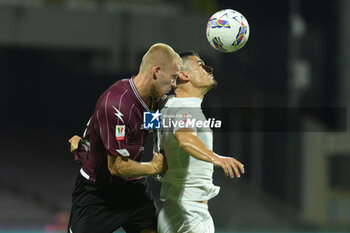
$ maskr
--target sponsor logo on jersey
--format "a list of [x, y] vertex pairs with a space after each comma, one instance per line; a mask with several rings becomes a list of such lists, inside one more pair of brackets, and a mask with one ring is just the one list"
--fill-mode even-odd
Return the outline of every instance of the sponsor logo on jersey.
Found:
[[122, 119], [123, 115], [115, 106], [112, 106], [116, 112], [114, 113], [116, 117], [117, 116], [124, 124], [124, 120]]

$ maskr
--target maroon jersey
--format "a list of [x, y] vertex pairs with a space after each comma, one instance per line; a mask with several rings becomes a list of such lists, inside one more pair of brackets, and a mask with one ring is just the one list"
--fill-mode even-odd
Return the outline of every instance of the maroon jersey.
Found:
[[131, 78], [118, 81], [108, 88], [99, 98], [95, 107], [94, 113], [89, 121], [83, 136], [83, 143], [81, 143], [75, 156], [75, 160], [82, 165], [81, 173], [87, 179], [104, 183], [120, 183], [136, 178], [124, 178], [112, 176], [108, 170], [107, 155], [117, 156], [118, 155], [126, 156], [135, 161], [141, 161], [144, 149], [144, 145], [148, 131], [142, 129], [143, 115], [143, 111], [150, 111], [138, 93]]

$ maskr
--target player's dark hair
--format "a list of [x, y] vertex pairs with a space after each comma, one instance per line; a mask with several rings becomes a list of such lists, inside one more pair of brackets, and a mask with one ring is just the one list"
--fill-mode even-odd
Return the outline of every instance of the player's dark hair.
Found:
[[178, 53], [181, 58], [183, 59], [189, 56], [195, 56], [200, 57], [198, 53], [192, 50], [186, 50], [182, 51]]
[[[200, 57], [198, 53], [192, 50], [185, 50], [183, 51], [182, 51], [178, 53], [182, 60], [183, 60], [183, 64], [185, 64], [185, 60], [190, 56], [195, 56]], [[177, 78], [177, 82], [176, 83], [177, 85], [182, 83], [182, 80], [179, 78]], [[175, 88], [176, 90], [176, 87]]]

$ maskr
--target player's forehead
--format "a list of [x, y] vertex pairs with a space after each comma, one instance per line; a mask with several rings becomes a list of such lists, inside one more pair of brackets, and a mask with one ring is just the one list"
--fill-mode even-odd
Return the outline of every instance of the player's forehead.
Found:
[[197, 66], [203, 65], [205, 64], [204, 62], [200, 57], [193, 55], [194, 56], [189, 56], [188, 59], [191, 64]]

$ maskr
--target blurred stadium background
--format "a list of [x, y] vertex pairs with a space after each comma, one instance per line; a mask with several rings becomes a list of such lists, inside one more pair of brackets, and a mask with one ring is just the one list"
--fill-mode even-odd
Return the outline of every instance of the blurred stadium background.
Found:
[[[226, 178], [221, 170], [216, 169], [213, 182], [222, 187], [220, 195], [208, 203], [218, 231], [225, 232], [350, 232], [350, 139], [347, 112], [350, 102], [350, 45], [350, 0], [283, 0], [279, 1], [169, 0], [0, 0], [0, 96], [1, 110], [0, 121], [0, 232], [64, 232], [69, 214], [71, 192], [79, 167], [74, 163], [67, 141], [73, 134], [81, 135], [92, 112], [97, 98], [109, 85], [122, 78], [128, 78], [137, 72], [141, 57], [150, 46], [157, 42], [169, 43], [176, 51], [191, 49], [198, 50], [205, 62], [215, 67], [215, 76], [219, 83], [218, 87], [207, 95], [204, 105], [213, 117], [220, 113], [227, 128], [215, 133], [214, 148], [217, 153], [233, 155], [244, 163], [247, 173], [239, 180]], [[241, 51], [233, 54], [222, 54], [212, 49], [206, 40], [205, 29], [207, 21], [215, 11], [226, 8], [234, 9], [244, 14], [249, 21], [251, 32], [249, 41]], [[158, 196], [159, 184], [150, 180], [154, 194]], [[151, 159], [148, 150], [145, 160]]]

